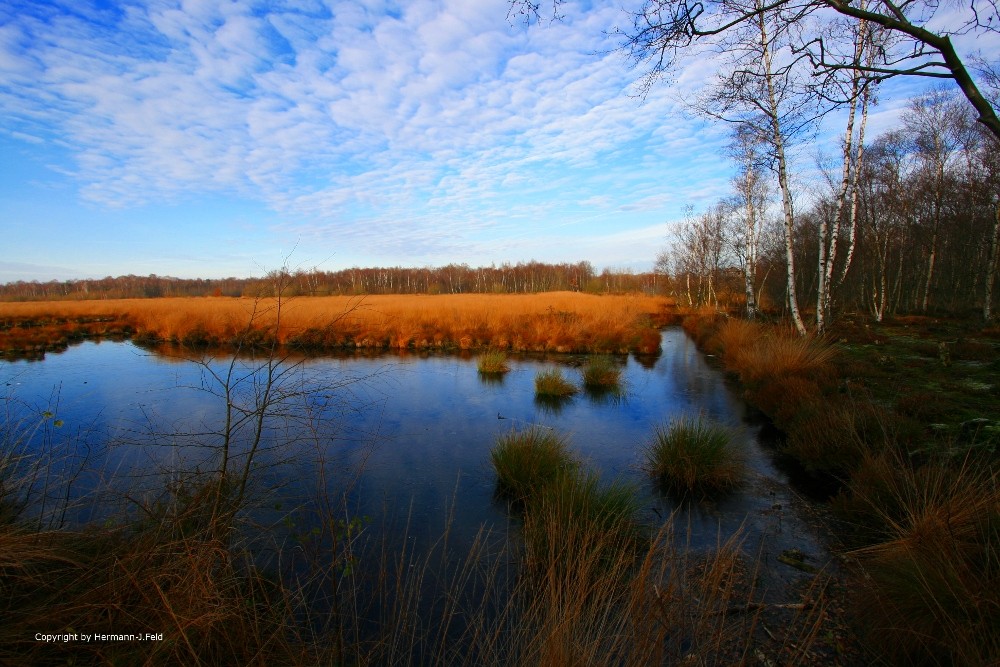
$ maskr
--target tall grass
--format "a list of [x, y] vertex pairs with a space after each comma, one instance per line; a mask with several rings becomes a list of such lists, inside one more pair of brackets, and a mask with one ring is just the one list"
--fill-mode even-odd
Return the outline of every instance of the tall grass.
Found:
[[285, 302], [278, 322], [274, 299], [185, 298], [109, 300], [105, 301], [0, 303], [0, 319], [14, 325], [0, 330], [0, 350], [42, 345], [45, 339], [25, 339], [25, 333], [46, 326], [56, 340], [77, 329], [95, 335], [114, 331], [131, 334], [143, 341], [169, 341], [193, 345], [216, 344], [229, 345], [245, 336], [246, 322], [253, 317], [257, 329], [268, 339], [305, 349], [349, 348], [452, 349], [494, 349], [516, 351], [623, 353], [632, 349], [644, 353], [654, 352], [659, 336], [651, 323], [666, 301], [661, 298], [638, 295], [600, 296], [569, 292], [557, 292], [528, 295], [378, 295], [363, 297], [299, 297]]
[[746, 398], [769, 416], [775, 425], [790, 435], [787, 451], [810, 470], [825, 473], [842, 474], [856, 464], [860, 453], [853, 425], [862, 421], [853, 419], [848, 412], [856, 406], [842, 408], [828, 398], [836, 384], [836, 349], [826, 341], [800, 336], [776, 326], [730, 318], [723, 320], [713, 316], [704, 335], [703, 345], [720, 355], [725, 369], [739, 378]]
[[[741, 381], [752, 387], [772, 378], [807, 377], [816, 380], [829, 379], [833, 373], [832, 362], [836, 351], [829, 345], [814, 339], [772, 332], [756, 335], [751, 328], [733, 324], [730, 320], [721, 331], [731, 333], [723, 336], [725, 348], [724, 364], [739, 375]], [[731, 334], [735, 328], [744, 338], [738, 342], [733, 339], [738, 337]]]
[[505, 373], [510, 370], [506, 353], [499, 350], [488, 350], [479, 356], [477, 364], [478, 372], [482, 374], [488, 374], [497, 375]]
[[[487, 665], [533, 664], [566, 665], [730, 664], [749, 657], [761, 639], [755, 633], [758, 605], [751, 571], [736, 539], [707, 554], [693, 554], [673, 537], [670, 522], [651, 540], [637, 527], [635, 491], [621, 484], [601, 485], [595, 474], [581, 472], [564, 443], [554, 446], [559, 464], [534, 468], [534, 474], [551, 481], [525, 483], [530, 499], [522, 517], [523, 542], [482, 531], [469, 548], [452, 546], [448, 516], [442, 516], [443, 535], [425, 550], [389, 523], [377, 528], [352, 517], [340, 500], [325, 495], [309, 506], [318, 508], [317, 533], [284, 535], [240, 521], [235, 513], [209, 511], [222, 486], [211, 474], [196, 485], [173, 486], [154, 502], [141, 502], [140, 511], [75, 531], [38, 530], [15, 521], [0, 528], [0, 662], [7, 664], [272, 664]], [[40, 632], [163, 633], [163, 641], [40, 643], [33, 639]], [[808, 648], [806, 625], [787, 635]], [[780, 659], [787, 645], [768, 651]]]
[[[523, 534], [528, 564], [548, 577], [569, 577], [586, 579], [590, 568], [609, 566], [622, 558], [622, 554], [634, 555], [642, 542], [641, 531], [636, 519], [638, 507], [635, 488], [619, 482], [602, 485], [597, 475], [591, 472], [571, 470], [558, 473], [549, 483], [539, 484], [534, 495], [529, 497], [523, 522]], [[585, 565], [588, 571], [579, 571], [581, 565]]]
[[[31, 531], [12, 524], [0, 529], [0, 549], [4, 555], [3, 580], [4, 595], [0, 607], [0, 661], [11, 664], [43, 664], [55, 662], [213, 664], [238, 662], [244, 664], [295, 663], [304, 652], [291, 641], [288, 593], [254, 567], [252, 554], [239, 544], [228, 544], [205, 532], [189, 532], [178, 524], [188, 518], [186, 511], [175, 517], [162, 516], [124, 525], [91, 526], [82, 531]], [[78, 641], [47, 643], [33, 641], [41, 628], [54, 633], [162, 634], [164, 641]]]
[[522, 431], [513, 430], [499, 437], [490, 452], [491, 463], [497, 474], [499, 493], [522, 505], [527, 498], [544, 486], [553, 483], [560, 474], [575, 470], [579, 464], [569, 450], [566, 440], [549, 428], [533, 427]]
[[[692, 554], [674, 534], [673, 517], [651, 538], [637, 520], [638, 501], [635, 489], [621, 483], [602, 484], [597, 475], [574, 466], [541, 467], [534, 481], [519, 484], [526, 491], [520, 511], [524, 551], [516, 587], [509, 596], [511, 606], [503, 608], [505, 645], [491, 647], [499, 658], [487, 664], [591, 665], [703, 664], [708, 665], [740, 664], [765, 654], [758, 648], [767, 643], [756, 636], [758, 614], [768, 606], [756, 600], [754, 564], [742, 554], [742, 538], [738, 533], [708, 554]], [[768, 646], [768, 652], [790, 665], [805, 658], [823, 617], [821, 600], [814, 611], [793, 618], [781, 644]]]
[[667, 426], [656, 427], [654, 436], [643, 452], [646, 470], [667, 488], [682, 493], [689, 492], [707, 494], [728, 490], [738, 485], [742, 480], [744, 472], [743, 454], [734, 443], [731, 432], [724, 427], [700, 417], [694, 420], [683, 418], [675, 420]]
[[584, 387], [590, 390], [605, 391], [616, 391], [620, 389], [622, 369], [613, 358], [606, 355], [591, 356], [584, 365], [582, 370]]
[[564, 377], [560, 369], [556, 368], [539, 372], [536, 376], [535, 381], [535, 387], [536, 395], [541, 398], [560, 399], [570, 397], [578, 392], [578, 388], [572, 383]]
[[868, 585], [861, 590], [858, 608], [863, 624], [891, 658], [901, 662], [935, 661], [944, 664], [988, 665], [1000, 655], [1000, 476], [993, 465], [971, 460], [955, 468], [930, 463], [916, 467], [890, 451], [867, 457], [835, 505], [855, 528], [854, 536], [867, 544], [852, 553], [864, 567]]

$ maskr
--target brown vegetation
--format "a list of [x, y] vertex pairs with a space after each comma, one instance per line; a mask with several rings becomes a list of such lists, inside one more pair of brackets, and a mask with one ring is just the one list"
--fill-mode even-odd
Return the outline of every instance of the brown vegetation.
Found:
[[739, 321], [708, 311], [686, 314], [683, 324], [705, 349], [720, 356], [723, 367], [740, 379], [746, 396], [786, 434], [783, 450], [811, 471], [835, 477], [842, 485], [833, 507], [844, 521], [838, 537], [855, 550], [845, 553], [858, 565], [854, 612], [861, 634], [871, 637], [873, 649], [894, 664], [991, 664], [1000, 649], [996, 610], [1000, 607], [1000, 551], [997, 425], [994, 420], [997, 348], [967, 323], [915, 318], [880, 326], [841, 322], [835, 333], [841, 344], [788, 336], [777, 326]]
[[[807, 591], [801, 602], [773, 605], [762, 602], [754, 583], [758, 564], [745, 551], [740, 531], [707, 553], [694, 553], [675, 532], [674, 516], [651, 536], [636, 521], [638, 502], [633, 489], [621, 483], [602, 484], [596, 474], [585, 470], [566, 448], [565, 440], [553, 432], [542, 438], [536, 429], [502, 436], [491, 453], [500, 488], [521, 517], [524, 574], [517, 592], [530, 604], [520, 609], [511, 636], [513, 651], [502, 664], [579, 665], [645, 665], [668, 664], [717, 665], [747, 664], [751, 660], [769, 663], [772, 657], [782, 664], [800, 664], [809, 659], [818, 628], [825, 618], [824, 593], [818, 590]], [[794, 608], [798, 613], [785, 619], [786, 631], [778, 638], [763, 626], [762, 612], [777, 607]], [[515, 479], [524, 492], [512, 496], [507, 493]]]
[[478, 294], [345, 297], [304, 297], [284, 300], [278, 322], [274, 299], [181, 298], [62, 302], [0, 303], [0, 351], [25, 353], [63, 347], [76, 337], [119, 333], [147, 342], [172, 342], [189, 345], [228, 345], [247, 341], [247, 323], [251, 321], [251, 340], [265, 345], [276, 335], [276, 342], [301, 349], [367, 348], [384, 349], [486, 349], [525, 351], [622, 353], [630, 351], [649, 354], [658, 351], [659, 335], [654, 324], [668, 300], [644, 295], [600, 296], [566, 291], [526, 295], [486, 295]]

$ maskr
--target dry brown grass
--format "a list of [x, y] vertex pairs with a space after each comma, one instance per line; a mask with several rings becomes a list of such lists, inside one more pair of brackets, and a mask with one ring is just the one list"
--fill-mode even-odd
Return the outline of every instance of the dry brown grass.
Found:
[[[260, 664], [289, 663], [301, 660], [302, 648], [288, 643], [284, 592], [270, 584], [251, 568], [242, 553], [204, 535], [170, 539], [153, 526], [146, 530], [91, 528], [84, 532], [22, 532], [8, 525], [0, 531], [0, 544], [5, 552], [2, 581], [5, 594], [0, 613], [5, 621], [0, 629], [0, 663], [9, 664], [92, 664]], [[74, 641], [49, 643], [34, 641], [36, 633], [162, 634], [163, 641]]]
[[1000, 653], [1000, 490], [997, 470], [977, 460], [952, 468], [931, 464], [915, 467], [897, 455], [887, 452], [867, 457], [838, 501], [840, 512], [855, 524], [859, 536], [870, 544], [854, 552], [865, 569], [867, 585], [859, 591], [858, 610], [861, 622], [890, 657], [900, 664], [929, 663], [940, 664], [991, 665]]
[[713, 338], [715, 351], [723, 355], [727, 368], [735, 368], [734, 362], [742, 350], [748, 349], [766, 336], [766, 327], [762, 324], [737, 318], [729, 318], [715, 332]]
[[[835, 350], [829, 345], [811, 338], [787, 335], [774, 329], [754, 331], [742, 327], [735, 327], [744, 330], [728, 338], [729, 346], [725, 348], [725, 365], [737, 373], [744, 384], [754, 386], [768, 379], [797, 377], [813, 379], [821, 384], [832, 376], [834, 370], [832, 366]], [[726, 328], [734, 328], [728, 322]]]
[[[299, 297], [282, 301], [279, 320], [276, 299], [183, 298], [61, 302], [0, 303], [0, 351], [44, 344], [44, 340], [25, 340], [26, 331], [46, 329], [52, 332], [50, 339], [61, 340], [88, 321], [106, 319], [98, 330], [88, 329], [86, 335], [99, 335], [109, 330], [131, 333], [143, 340], [197, 344], [268, 343], [272, 341], [307, 348], [355, 347], [368, 348], [445, 348], [535, 351], [623, 353], [631, 350], [653, 353], [659, 337], [649, 322], [665, 308], [664, 298], [639, 295], [598, 295], [564, 292], [527, 295], [399, 295], [363, 297]], [[252, 322], [249, 340], [247, 322]]]

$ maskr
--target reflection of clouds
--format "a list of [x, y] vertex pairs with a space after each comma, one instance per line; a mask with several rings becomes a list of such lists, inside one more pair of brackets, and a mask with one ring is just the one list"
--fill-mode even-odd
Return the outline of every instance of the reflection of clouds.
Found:
[[[696, 545], [713, 543], [720, 525], [735, 530], [751, 512], [750, 530], [767, 531], [765, 511], [776, 501], [763, 482], [780, 479], [748, 428], [741, 425], [742, 404], [725, 386], [722, 373], [711, 368], [680, 328], [663, 333], [663, 353], [650, 369], [630, 357], [624, 360], [622, 383], [629, 389], [625, 401], [591, 400], [584, 393], [554, 412], [535, 403], [534, 378], [539, 369], [550, 368], [555, 358], [514, 357], [502, 383], [483, 383], [474, 356], [424, 355], [346, 355], [342, 358], [301, 358], [302, 367], [292, 380], [310, 389], [298, 401], [288, 405], [290, 420], [275, 418], [270, 424], [255, 488], [276, 490], [275, 502], [297, 507], [324, 492], [338, 500], [346, 494], [356, 512], [380, 517], [384, 509], [422, 539], [440, 537], [446, 513], [453, 512], [456, 539], [469, 541], [483, 522], [503, 527], [507, 515], [493, 500], [495, 480], [488, 454], [499, 434], [532, 426], [552, 428], [567, 438], [570, 448], [607, 480], [618, 478], [638, 485], [645, 504], [667, 517], [677, 504], [657, 495], [640, 467], [641, 452], [656, 426], [682, 416], [704, 415], [731, 426], [748, 449], [750, 476], [746, 489], [711, 505], [695, 504], [684, 508], [691, 520]], [[128, 444], [112, 448], [102, 468], [119, 484], [156, 490], [163, 469], [207, 464], [214, 451], [178, 445], [213, 443], [225, 405], [197, 389], [203, 378], [200, 367], [139, 353], [130, 344], [84, 343], [36, 364], [14, 363], [19, 398], [35, 405], [51, 397], [52, 387], [61, 383], [59, 416], [66, 421], [66, 431], [93, 422], [95, 452], [100, 452], [100, 435]], [[225, 358], [210, 362], [215, 370], [223, 370]], [[98, 479], [82, 479], [80, 489]]]

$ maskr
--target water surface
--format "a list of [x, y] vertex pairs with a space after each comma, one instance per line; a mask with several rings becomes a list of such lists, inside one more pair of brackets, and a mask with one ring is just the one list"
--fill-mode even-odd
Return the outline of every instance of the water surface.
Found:
[[[512, 526], [506, 507], [494, 498], [495, 481], [487, 455], [497, 436], [514, 428], [549, 427], [564, 435], [574, 450], [605, 478], [632, 482], [642, 500], [642, 519], [655, 527], [676, 511], [695, 548], [711, 546], [743, 526], [749, 541], [775, 551], [787, 545], [815, 555], [825, 553], [818, 532], [793, 508], [800, 505], [785, 476], [774, 464], [773, 453], [759, 443], [759, 424], [747, 422], [747, 406], [679, 328], [663, 332], [661, 355], [654, 359], [622, 358], [624, 397], [592, 396], [584, 392], [558, 405], [537, 402], [533, 379], [539, 371], [557, 366], [579, 386], [581, 357], [515, 357], [502, 380], [479, 375], [473, 355], [394, 353], [286, 359], [276, 388], [287, 393], [267, 421], [254, 475], [255, 488], [268, 491], [258, 507], [260, 521], [276, 529], [291, 509], [305, 517], [314, 498], [346, 496], [354, 513], [371, 517], [390, 515], [396, 526], [405, 521], [410, 539], [432, 541], [450, 521], [452, 539], [469, 542], [484, 524], [501, 534]], [[129, 489], [132, 495], [152, 493], [180, 470], [210, 470], [217, 460], [227, 403], [219, 377], [225, 377], [231, 362], [225, 355], [185, 358], [185, 353], [160, 354], [123, 342], [87, 342], [41, 361], [0, 362], [0, 380], [6, 387], [8, 409], [30, 425], [37, 414], [50, 413], [30, 443], [34, 452], [72, 448], [63, 465], [97, 469], [74, 478], [73, 496], [82, 497], [105, 485]], [[728, 425], [746, 452], [749, 479], [739, 491], [712, 502], [680, 502], [657, 491], [640, 468], [641, 451], [656, 427], [676, 418], [700, 415]], [[232, 368], [233, 401], [253, 401], [266, 360], [240, 359]], [[110, 511], [95, 497], [74, 510], [66, 520], [86, 521]], [[247, 431], [234, 437], [234, 454], [247, 450]]]

